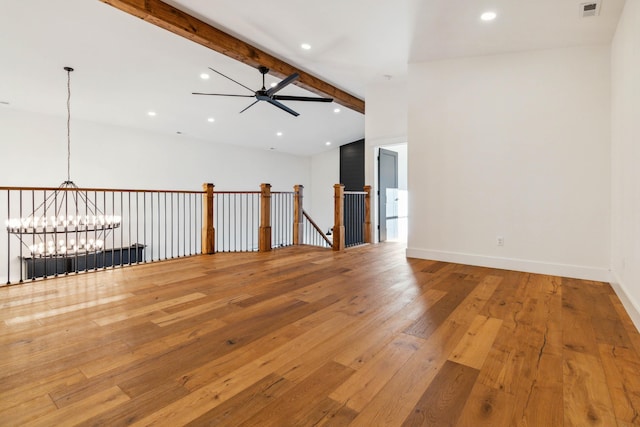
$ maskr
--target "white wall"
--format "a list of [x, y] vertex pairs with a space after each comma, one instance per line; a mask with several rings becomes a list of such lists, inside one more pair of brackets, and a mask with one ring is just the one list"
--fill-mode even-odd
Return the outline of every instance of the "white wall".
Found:
[[407, 80], [403, 78], [375, 82], [366, 87], [366, 104], [365, 127], [367, 139], [372, 143], [379, 141], [386, 141], [393, 140], [406, 136], [407, 127]]
[[375, 149], [380, 146], [407, 143], [407, 115], [408, 103], [407, 84], [406, 80], [390, 80], [372, 84], [367, 87], [366, 94], [365, 137], [365, 183], [369, 185], [376, 185], [375, 166]]
[[[407, 135], [408, 91], [406, 80], [398, 79], [393, 79], [387, 81], [372, 83], [366, 89], [365, 140], [365, 183], [373, 187], [373, 194], [377, 194], [377, 162], [376, 157], [378, 148], [382, 146], [407, 143]], [[378, 196], [373, 197], [372, 209], [373, 213], [372, 224], [374, 230], [378, 228]], [[378, 233], [374, 232], [374, 241], [378, 240]]]
[[311, 159], [311, 180], [314, 190], [311, 194], [305, 191], [305, 196], [304, 203], [305, 209], [311, 216], [318, 226], [326, 233], [334, 224], [334, 191], [333, 186], [340, 181], [340, 148], [333, 148], [325, 152], [315, 155]]
[[[529, 52], [410, 64], [409, 139], [409, 238], [407, 254], [411, 256], [592, 279], [607, 280], [609, 276], [610, 208], [610, 52], [608, 45]], [[504, 237], [504, 247], [496, 246], [496, 236]]]
[[[71, 179], [80, 187], [98, 187], [148, 189], [200, 190], [203, 182], [213, 182], [218, 190], [259, 190], [259, 183], [268, 182], [274, 191], [293, 191], [293, 184], [302, 184], [311, 192], [310, 159], [271, 151], [265, 151], [194, 139], [184, 135], [168, 135], [71, 119]], [[57, 186], [66, 179], [66, 118], [19, 111], [3, 107], [0, 111], [0, 148], [2, 155], [2, 165], [0, 169], [0, 185], [15, 186]]]
[[640, 96], [640, 1], [627, 1], [612, 46], [612, 250], [611, 265], [614, 278], [614, 284], [622, 301], [633, 318], [636, 326], [640, 327]]

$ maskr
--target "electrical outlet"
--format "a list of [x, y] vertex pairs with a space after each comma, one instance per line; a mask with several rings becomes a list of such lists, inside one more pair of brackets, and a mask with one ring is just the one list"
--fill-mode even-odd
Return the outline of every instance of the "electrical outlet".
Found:
[[496, 236], [496, 242], [497, 246], [504, 246], [504, 238], [502, 236], [498, 236], [497, 238]]

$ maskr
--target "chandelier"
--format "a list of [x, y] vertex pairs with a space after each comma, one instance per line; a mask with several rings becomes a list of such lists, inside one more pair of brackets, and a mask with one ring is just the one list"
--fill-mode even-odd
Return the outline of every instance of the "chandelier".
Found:
[[102, 250], [107, 233], [121, 225], [121, 217], [117, 215], [105, 215], [89, 198], [86, 192], [80, 191], [78, 186], [70, 179], [71, 144], [70, 135], [70, 101], [71, 97], [70, 74], [74, 69], [70, 67], [63, 67], [67, 74], [67, 179], [26, 217], [10, 218], [6, 220], [6, 228], [9, 233], [17, 236], [23, 245], [28, 248], [33, 258], [67, 256], [76, 254]]

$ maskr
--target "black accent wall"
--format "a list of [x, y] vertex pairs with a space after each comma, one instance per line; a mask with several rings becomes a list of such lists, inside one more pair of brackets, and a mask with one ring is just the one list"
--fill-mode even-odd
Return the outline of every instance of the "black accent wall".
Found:
[[345, 191], [362, 191], [365, 184], [365, 140], [363, 139], [340, 147], [340, 183], [345, 186]]

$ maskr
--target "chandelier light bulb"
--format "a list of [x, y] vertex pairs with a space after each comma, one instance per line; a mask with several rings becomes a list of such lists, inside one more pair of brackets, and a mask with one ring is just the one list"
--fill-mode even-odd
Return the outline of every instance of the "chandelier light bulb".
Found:
[[[66, 256], [71, 253], [76, 254], [83, 251], [100, 250], [104, 249], [104, 238], [102, 234], [97, 238], [90, 239], [87, 245], [87, 239], [76, 235], [80, 233], [98, 232], [103, 233], [121, 226], [122, 217], [118, 215], [71, 215], [67, 214], [47, 217], [34, 214], [31, 216], [5, 219], [5, 226], [8, 232], [20, 236], [33, 236], [30, 243], [24, 242], [32, 257], [45, 257]], [[37, 235], [42, 239], [46, 233], [57, 234], [56, 240], [35, 241]], [[69, 233], [75, 233], [70, 239]]]

